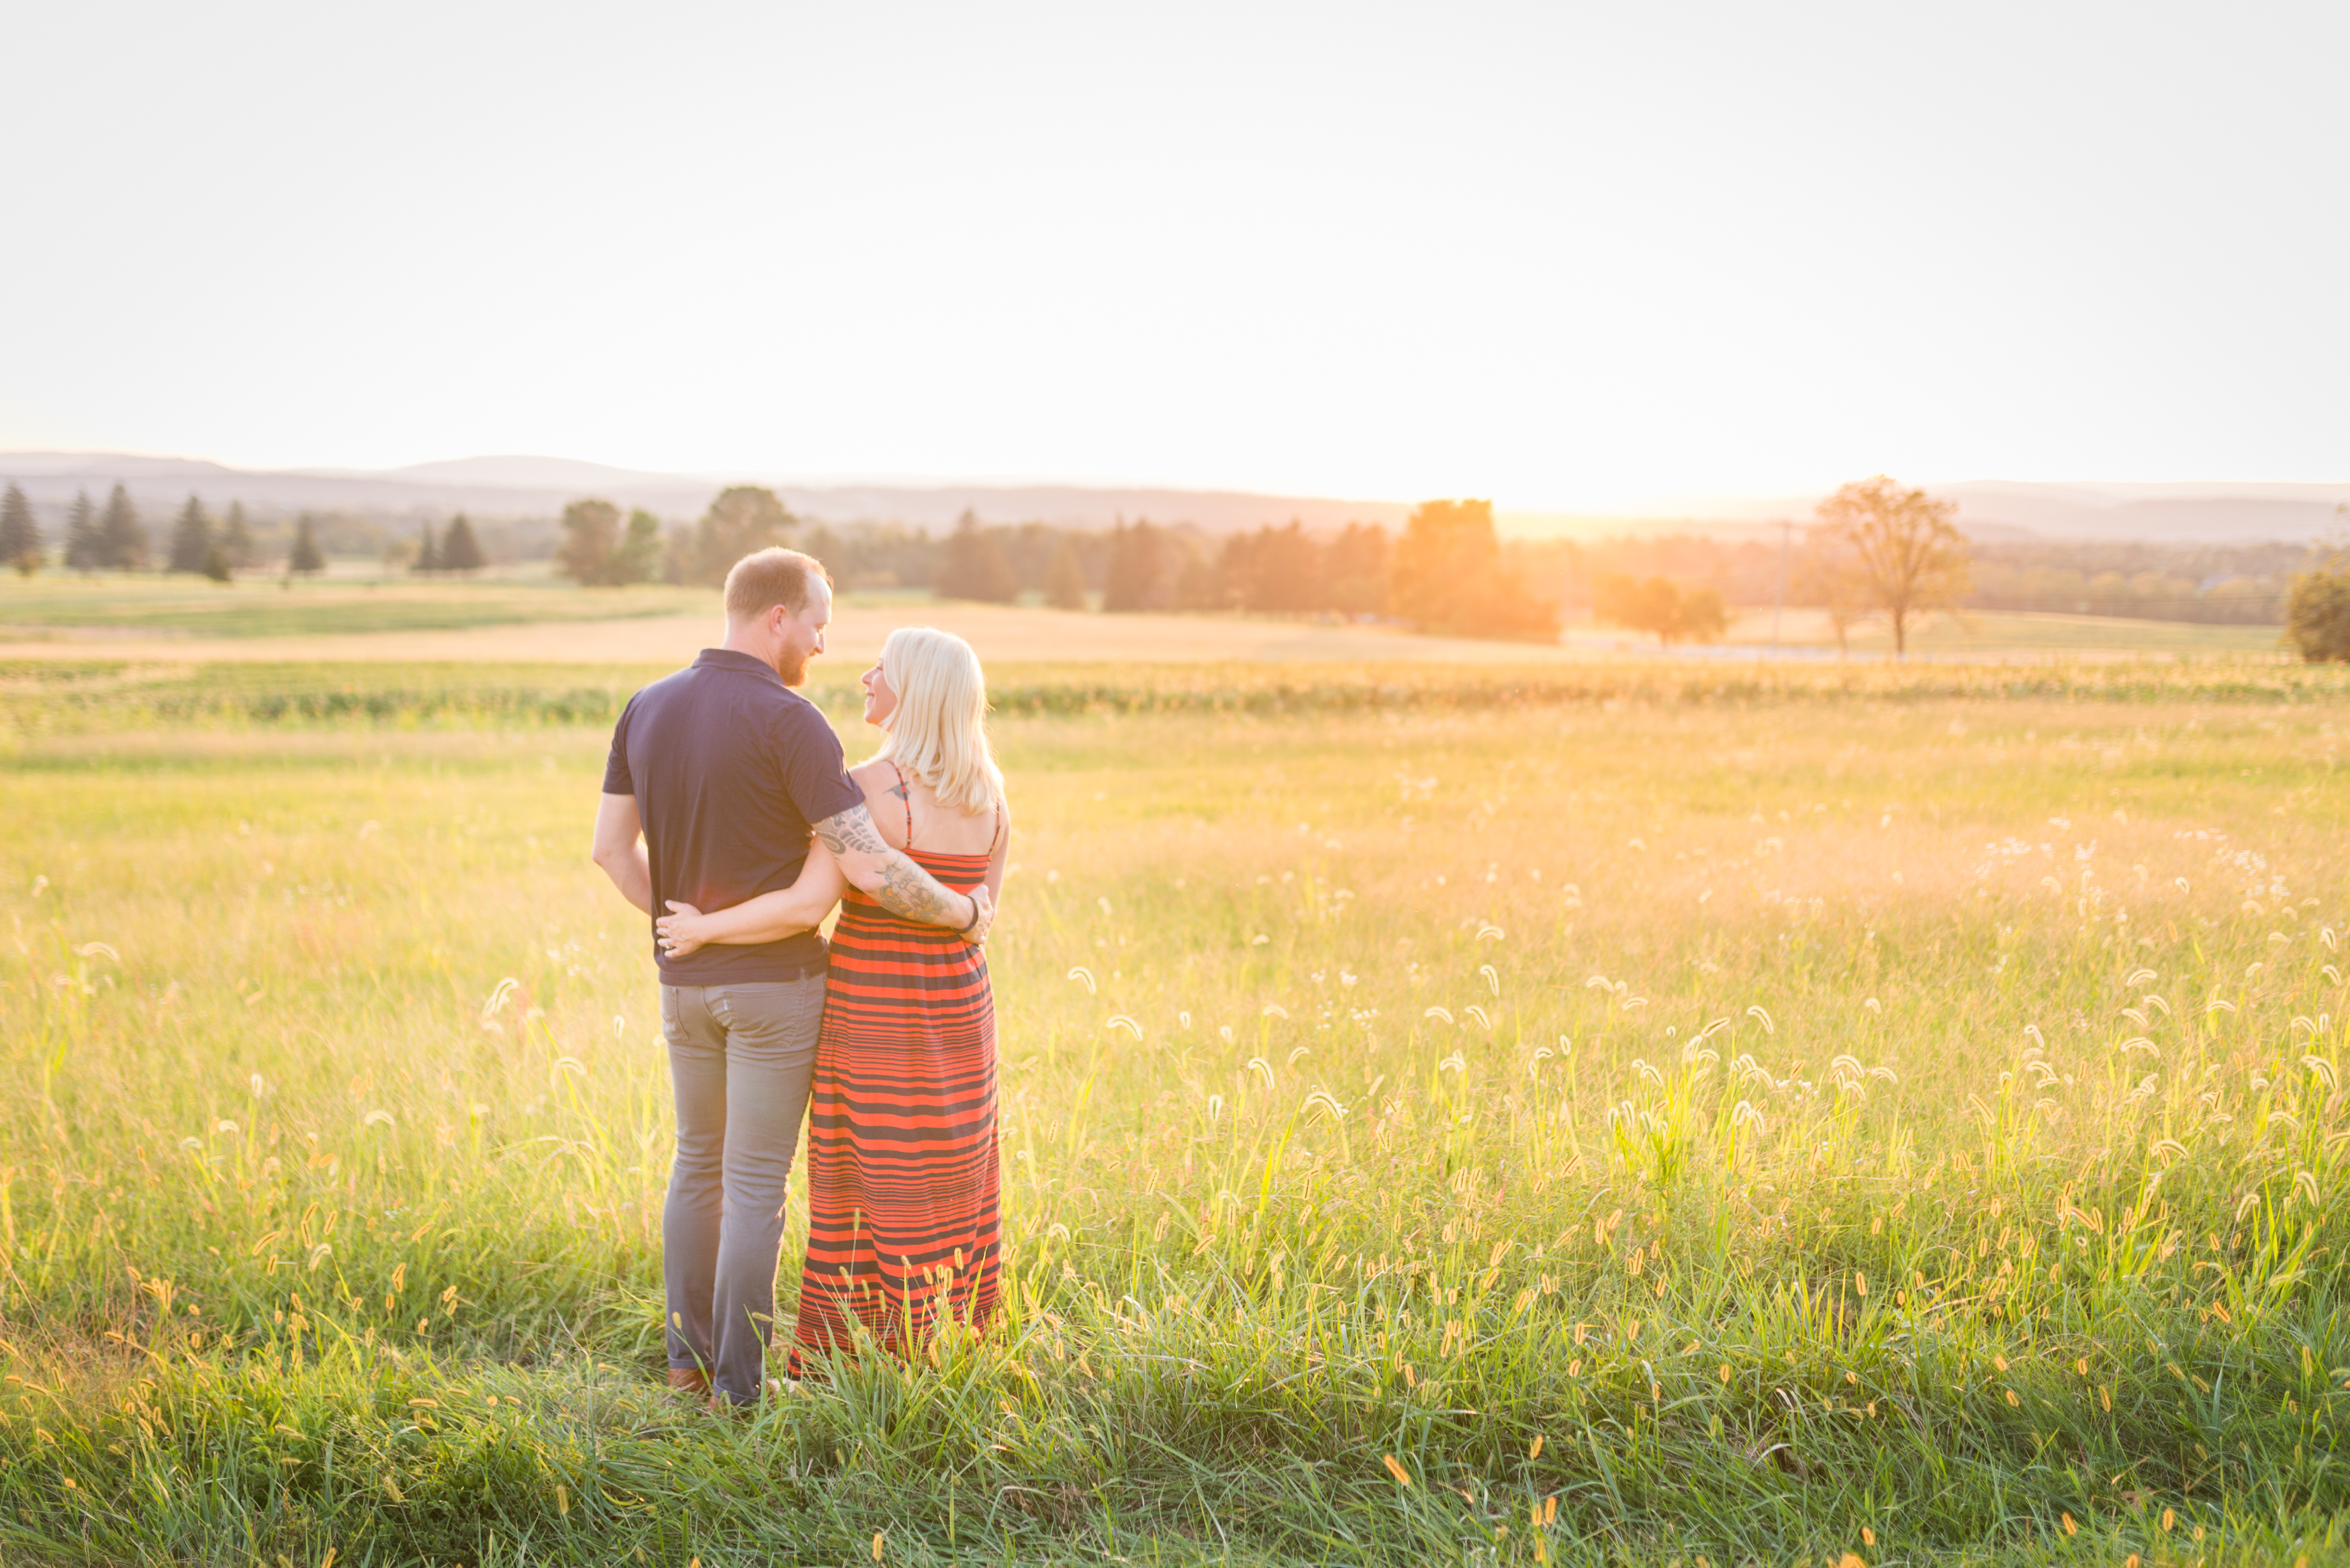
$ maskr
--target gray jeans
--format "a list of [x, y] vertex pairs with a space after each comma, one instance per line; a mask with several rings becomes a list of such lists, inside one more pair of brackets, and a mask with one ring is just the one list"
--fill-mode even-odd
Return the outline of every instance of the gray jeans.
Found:
[[671, 1060], [677, 1123], [676, 1154], [663, 1216], [667, 1359], [671, 1369], [706, 1368], [718, 1393], [737, 1403], [754, 1402], [764, 1388], [764, 1357], [775, 1314], [775, 1283], [785, 1219], [788, 1179], [808, 1098], [827, 988], [821, 974], [795, 981], [661, 988], [661, 1017]]

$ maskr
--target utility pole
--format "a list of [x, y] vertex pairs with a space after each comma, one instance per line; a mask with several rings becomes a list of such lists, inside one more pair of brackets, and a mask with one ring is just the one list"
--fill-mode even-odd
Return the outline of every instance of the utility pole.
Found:
[[1782, 529], [1782, 549], [1778, 582], [1773, 618], [1772, 646], [1775, 651], [1780, 647], [1780, 621], [1788, 586], [1790, 544], [1794, 521], [1782, 519], [1776, 524]]

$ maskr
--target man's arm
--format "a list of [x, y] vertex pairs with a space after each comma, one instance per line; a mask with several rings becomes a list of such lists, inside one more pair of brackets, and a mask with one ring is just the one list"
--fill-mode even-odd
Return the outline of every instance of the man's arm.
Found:
[[600, 796], [590, 857], [606, 873], [624, 898], [642, 913], [653, 915], [653, 894], [648, 857], [641, 837], [641, 820], [634, 795], [605, 794]]
[[983, 939], [993, 916], [993, 901], [983, 888], [968, 898], [943, 887], [907, 856], [883, 840], [866, 805], [860, 804], [815, 824], [815, 836], [831, 852], [846, 879], [896, 914], [909, 919], [961, 932], [966, 941], [975, 944]]
[[817, 928], [841, 897], [846, 883], [833, 857], [819, 845], [812, 846], [801, 874], [790, 887], [757, 896], [723, 910], [702, 912], [679, 900], [666, 900], [670, 913], [656, 919], [656, 931], [664, 950], [673, 959], [683, 958], [706, 944], [750, 945], [778, 940]]

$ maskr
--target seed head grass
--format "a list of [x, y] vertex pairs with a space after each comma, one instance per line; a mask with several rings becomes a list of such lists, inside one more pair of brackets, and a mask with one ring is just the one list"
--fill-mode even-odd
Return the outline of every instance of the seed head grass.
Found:
[[[743, 1417], [712, 1417], [663, 1387], [659, 1224], [672, 1127], [647, 933], [585, 860], [606, 722], [524, 702], [159, 712], [124, 672], [10, 694], [0, 960], [0, 1540], [10, 1561], [403, 1563], [1748, 1561], [2342, 1561], [2350, 1334], [2343, 1307], [2350, 909], [2337, 696], [2189, 672], [2126, 698], [1875, 685], [1533, 700], [1158, 701], [1198, 675], [1140, 671], [1125, 700], [1035, 703], [996, 725], [1020, 826], [994, 940], [1007, 1270], [1002, 1320], [896, 1361], [869, 1348]], [[789, 1320], [803, 1229], [796, 1186], [780, 1306]]]

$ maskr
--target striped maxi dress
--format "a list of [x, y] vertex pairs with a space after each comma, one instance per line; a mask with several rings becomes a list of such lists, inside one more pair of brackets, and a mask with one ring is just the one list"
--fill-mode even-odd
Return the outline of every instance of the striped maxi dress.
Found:
[[[852, 887], [846, 894], [832, 940], [827, 990], [810, 1104], [807, 1164], [810, 1220], [789, 1374], [806, 1376], [832, 1348], [849, 1349], [857, 1322], [893, 1354], [919, 1346], [947, 1314], [983, 1330], [995, 1315], [1001, 1285], [995, 1018], [984, 954], [950, 931], [902, 919]], [[956, 855], [914, 848], [909, 856], [947, 888], [967, 894], [986, 877], [990, 855]]]

